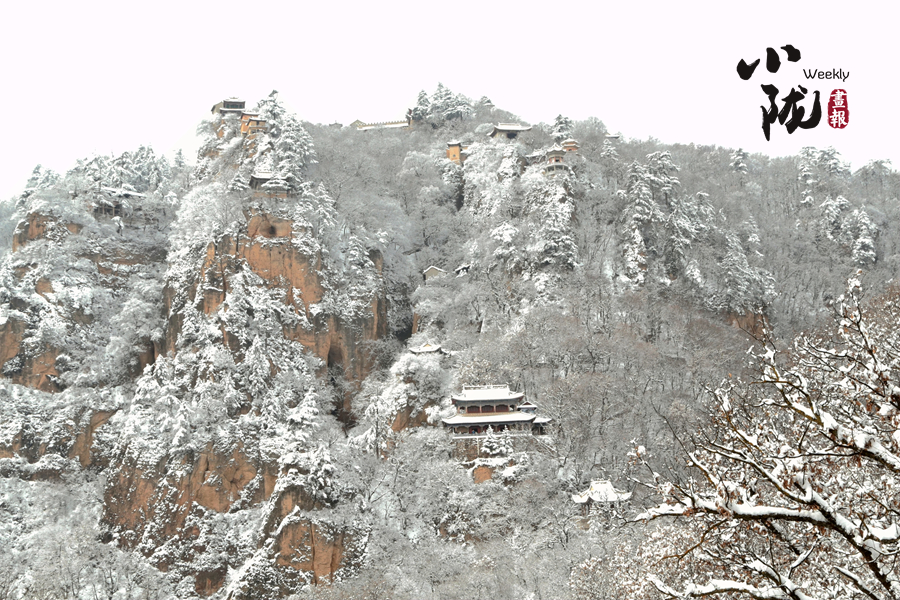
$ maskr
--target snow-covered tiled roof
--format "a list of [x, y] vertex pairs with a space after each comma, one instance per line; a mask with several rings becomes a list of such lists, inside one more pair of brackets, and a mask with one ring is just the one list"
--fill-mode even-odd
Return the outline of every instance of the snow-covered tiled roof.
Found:
[[135, 191], [122, 188], [102, 187], [102, 191], [115, 196], [124, 197], [137, 197], [142, 198], [146, 195]]
[[577, 503], [582, 504], [590, 500], [594, 502], [613, 502], [631, 499], [632, 492], [623, 492], [615, 489], [609, 480], [600, 480], [598, 481], [592, 481], [589, 489], [579, 494], [572, 495], [572, 500]]
[[443, 423], [450, 426], [461, 425], [473, 425], [497, 423], [514, 423], [531, 422], [535, 419], [534, 415], [518, 412], [520, 411], [510, 411], [512, 412], [488, 414], [463, 414], [444, 419], [441, 419]]
[[460, 394], [455, 394], [451, 396], [454, 401], [472, 401], [495, 400], [516, 400], [522, 398], [525, 394], [518, 392], [512, 392], [507, 385], [495, 385], [491, 386], [465, 386]]
[[400, 121], [385, 122], [369, 123], [361, 123], [357, 125], [357, 130], [361, 131], [373, 129], [392, 128], [404, 128], [409, 126], [409, 122], [405, 120]]
[[416, 354], [438, 352], [442, 349], [440, 345], [434, 345], [427, 343], [422, 346], [418, 348], [414, 348], [410, 350], [412, 352]]
[[516, 124], [502, 123], [492, 127], [494, 128], [486, 135], [489, 137], [493, 137], [499, 134], [510, 134], [532, 130], [531, 126]]

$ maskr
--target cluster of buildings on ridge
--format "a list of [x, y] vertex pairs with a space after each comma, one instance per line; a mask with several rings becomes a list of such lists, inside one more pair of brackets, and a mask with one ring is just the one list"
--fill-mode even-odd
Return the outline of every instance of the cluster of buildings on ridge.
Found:
[[[212, 107], [211, 113], [223, 115], [235, 114], [240, 116], [242, 135], [250, 139], [255, 138], [257, 134], [267, 132], [267, 121], [260, 117], [258, 112], [246, 110], [246, 101], [233, 97], [219, 102]], [[546, 159], [547, 163], [543, 170], [544, 175], [555, 176], [558, 172], [571, 170], [564, 162], [564, 158], [567, 153], [578, 153], [579, 145], [576, 140], [569, 138], [559, 144], [555, 144], [547, 150], [540, 150], [525, 157], [527, 164], [533, 164]], [[359, 131], [378, 129], [405, 128], [412, 127], [412, 109], [408, 109], [405, 120], [367, 123], [358, 119], [351, 123], [349, 127], [354, 127]], [[531, 130], [532, 126], [515, 123], [499, 123], [487, 134], [488, 138], [513, 140], [520, 134]], [[467, 157], [466, 150], [469, 146], [458, 141], [450, 141], [446, 153], [448, 159], [457, 164], [462, 165]], [[259, 172], [252, 176], [250, 182], [251, 189], [257, 190], [273, 177], [272, 173]], [[217, 130], [217, 136], [223, 136], [223, 130]]]
[[[241, 123], [241, 134], [245, 137], [252, 139], [259, 133], [263, 133], [267, 131], [267, 125], [266, 120], [259, 117], [259, 112], [249, 111], [245, 109], [245, 101], [237, 98], [232, 97], [219, 102], [213, 106], [211, 110], [212, 114], [219, 114], [224, 116], [231, 114], [239, 115]], [[219, 130], [217, 134], [220, 138], [223, 133]]]
[[[252, 140], [259, 134], [264, 133], [268, 130], [268, 125], [265, 119], [261, 118], [258, 112], [246, 110], [246, 101], [233, 97], [221, 101], [214, 105], [211, 110], [212, 114], [218, 114], [224, 116], [232, 114], [240, 116], [240, 132], [243, 137]], [[279, 198], [284, 198], [288, 195], [285, 190], [276, 189], [270, 190], [262, 190], [262, 187], [274, 177], [274, 173], [259, 170], [250, 175], [249, 186], [255, 196], [263, 196]], [[223, 129], [218, 129], [216, 133], [219, 138], [224, 134]]]
[[[569, 153], [578, 153], [579, 145], [576, 140], [570, 138], [565, 140], [560, 144], [555, 144], [548, 149], [537, 151], [525, 157], [526, 164], [535, 164], [546, 159], [547, 163], [543, 169], [543, 174], [553, 176], [561, 171], [568, 171], [569, 167], [564, 162], [564, 157]], [[492, 131], [487, 136], [491, 138], [515, 139], [519, 133], [531, 130], [531, 126], [509, 123], [502, 123], [493, 127]], [[447, 158], [456, 164], [463, 165], [468, 155], [466, 151], [469, 146], [458, 141], [448, 141]]]

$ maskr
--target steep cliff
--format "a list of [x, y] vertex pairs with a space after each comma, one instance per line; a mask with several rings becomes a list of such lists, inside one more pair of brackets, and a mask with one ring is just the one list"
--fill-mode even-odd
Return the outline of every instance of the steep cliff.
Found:
[[[366, 344], [383, 338], [387, 331], [387, 304], [383, 286], [372, 295], [370, 304], [362, 314], [347, 315], [324, 310], [320, 305], [328, 292], [342, 282], [328, 282], [320, 252], [306, 254], [292, 239], [294, 235], [310, 235], [302, 230], [295, 232], [294, 222], [258, 212], [249, 218], [246, 234], [225, 237], [208, 246], [196, 278], [189, 286], [188, 300], [207, 316], [214, 316], [228, 311], [232, 277], [245, 269], [260, 277], [262, 286], [283, 291], [284, 303], [297, 319], [283, 323], [283, 334], [286, 339], [300, 343], [323, 361], [323, 368], [339, 367], [346, 379], [357, 384], [367, 376], [372, 366], [371, 352], [366, 350]], [[179, 317], [169, 301], [169, 326], [166, 337], [165, 352], [176, 351], [180, 324]], [[241, 349], [234, 332], [229, 332], [224, 318], [219, 318], [223, 342], [240, 358]], [[376, 278], [381, 280], [383, 263], [379, 250], [368, 250], [367, 259]], [[349, 394], [341, 408], [346, 415], [351, 410]]]
[[[3, 402], [5, 417], [0, 434], [0, 472], [6, 477], [60, 482], [80, 468], [103, 473], [107, 482], [100, 498], [105, 535], [123, 549], [142, 553], [156, 568], [191, 579], [193, 592], [204, 596], [218, 593], [249, 598], [286, 594], [306, 582], [325, 582], [360, 562], [367, 541], [366, 529], [329, 518], [339, 500], [314, 495], [297, 477], [310, 472], [318, 443], [312, 432], [328, 412], [348, 420], [354, 390], [373, 368], [371, 345], [387, 335], [387, 305], [380, 252], [351, 237], [332, 237], [330, 249], [321, 237], [332, 234], [255, 207], [231, 231], [172, 255], [168, 227], [96, 216], [76, 202], [62, 214], [28, 213], [17, 228], [13, 251], [3, 263], [4, 292], [0, 328], [0, 364], [4, 378], [33, 392], [5, 384]], [[245, 563], [244, 576], [227, 582], [226, 573]], [[241, 528], [241, 539], [220, 535], [223, 527]], [[284, 583], [280, 588], [265, 584], [274, 578]]]

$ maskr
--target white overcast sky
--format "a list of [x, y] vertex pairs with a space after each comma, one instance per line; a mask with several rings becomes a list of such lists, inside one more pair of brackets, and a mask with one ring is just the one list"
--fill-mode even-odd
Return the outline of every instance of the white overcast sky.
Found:
[[[328, 2], [61, 1], [9, 2], [4, 7], [4, 34], [0, 38], [6, 103], [0, 199], [19, 192], [36, 163], [63, 172], [79, 157], [134, 149], [144, 143], [165, 154], [191, 145], [192, 132], [216, 101], [235, 94], [252, 103], [272, 90], [304, 120], [323, 123], [401, 119], [422, 88], [431, 93], [438, 82], [475, 99], [484, 96], [530, 123], [549, 122], [559, 113], [575, 119], [597, 116], [612, 130], [630, 138], [654, 137], [666, 143], [714, 144], [773, 155], [794, 154], [803, 146], [835, 146], [856, 169], [872, 158], [888, 158], [900, 168], [897, 22], [900, 10], [893, 2], [624, 2], [610, 3], [567, 1]], [[773, 83], [784, 93], [797, 83], [822, 92], [824, 111], [830, 90], [843, 87], [849, 94], [850, 126], [843, 130], [831, 129], [824, 120], [817, 128], [788, 135], [782, 126], [773, 127], [772, 142], [765, 142], [761, 126], [762, 83]], [[783, 62], [776, 76], [765, 71], [765, 48], [792, 44], [803, 53], [800, 63]], [[802, 68], [849, 71], [847, 82], [805, 81]], [[750, 81], [740, 81], [734, 68], [740, 58], [763, 61]]]

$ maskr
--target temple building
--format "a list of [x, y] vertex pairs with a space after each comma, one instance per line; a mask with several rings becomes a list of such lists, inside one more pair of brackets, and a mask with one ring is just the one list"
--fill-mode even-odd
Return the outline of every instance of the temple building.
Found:
[[596, 480], [591, 482], [590, 488], [581, 493], [572, 495], [572, 501], [582, 506], [582, 513], [585, 517], [589, 513], [592, 505], [609, 505], [623, 501], [629, 500], [632, 496], [632, 492], [625, 492], [615, 489], [610, 481], [606, 480]]
[[236, 114], [240, 114], [244, 112], [245, 108], [245, 101], [237, 98], [232, 97], [224, 100], [214, 105], [210, 111], [214, 114], [223, 114], [223, 115], [231, 113]]
[[446, 271], [433, 265], [426, 268], [423, 272], [423, 278], [426, 282], [431, 279], [438, 277], [444, 276], [448, 273]]
[[255, 171], [251, 176], [249, 183], [250, 188], [254, 190], [260, 189], [264, 184], [268, 182], [272, 179], [274, 174], [269, 171]]
[[259, 117], [259, 113], [255, 112], [248, 112], [244, 111], [241, 116], [241, 134], [245, 137], [254, 138], [256, 134], [265, 132], [267, 128], [266, 120]]
[[529, 131], [533, 128], [531, 126], [523, 125], [516, 123], [501, 123], [493, 127], [492, 131], [488, 133], [488, 137], [495, 138], [499, 137], [507, 139], [515, 139], [519, 133]]
[[553, 145], [547, 152], [547, 158], [549, 164], [553, 164], [562, 163], [566, 151], [558, 145]]
[[133, 216], [135, 212], [141, 210], [138, 203], [145, 198], [145, 194], [138, 193], [124, 188], [101, 187], [92, 197], [91, 205], [92, 211], [95, 217], [105, 216], [106, 217], [126, 217]]
[[462, 165], [469, 154], [466, 153], [467, 146], [458, 141], [453, 141], [448, 143], [447, 154], [447, 158], [453, 162]]
[[461, 394], [451, 395], [451, 401], [458, 412], [453, 416], [442, 419], [443, 425], [453, 433], [456, 440], [486, 435], [489, 427], [497, 433], [506, 430], [519, 435], [543, 434], [545, 425], [549, 423], [550, 419], [537, 416], [535, 412], [536, 406], [526, 402], [523, 393], [511, 391], [508, 385], [491, 385], [487, 386], [464, 386]]
[[548, 164], [543, 168], [543, 173], [546, 175], [555, 176], [559, 171], [567, 172], [571, 169], [563, 162], [566, 151], [564, 148], [558, 145], [553, 145], [546, 153]]

